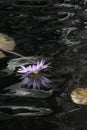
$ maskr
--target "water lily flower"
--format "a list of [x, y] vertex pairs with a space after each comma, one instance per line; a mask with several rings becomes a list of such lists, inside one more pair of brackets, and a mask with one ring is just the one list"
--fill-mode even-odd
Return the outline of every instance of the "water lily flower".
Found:
[[22, 83], [23, 85], [27, 85], [28, 88], [33, 87], [33, 89], [40, 89], [40, 87], [47, 87], [48, 85], [49, 84], [53, 82], [51, 80], [47, 78], [48, 75], [41, 71], [48, 68], [50, 64], [51, 63], [45, 64], [45, 60], [41, 59], [43, 60], [39, 61], [35, 64], [27, 66], [28, 67], [22, 66], [20, 67], [17, 72], [22, 74], [21, 80], [22, 78]]

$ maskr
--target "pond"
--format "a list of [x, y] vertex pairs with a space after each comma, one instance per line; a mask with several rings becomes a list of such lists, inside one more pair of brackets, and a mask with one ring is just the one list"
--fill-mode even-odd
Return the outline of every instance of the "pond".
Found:
[[[0, 130], [44, 130], [48, 129], [53, 130], [87, 130], [87, 96], [86, 92], [87, 78], [86, 79], [87, 73], [87, 6], [86, 8], [87, 0], [79, 0], [31, 0], [1, 0], [0, 5], [0, 55], [0, 118]], [[77, 100], [80, 91], [81, 91], [84, 96], [84, 92], [86, 96], [82, 97]]]

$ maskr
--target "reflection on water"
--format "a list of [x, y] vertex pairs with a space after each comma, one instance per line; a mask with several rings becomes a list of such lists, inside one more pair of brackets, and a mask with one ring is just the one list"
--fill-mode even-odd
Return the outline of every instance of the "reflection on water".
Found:
[[[7, 63], [9, 60], [8, 58], [0, 59], [0, 82], [1, 86], [0, 93], [0, 129], [3, 130], [16, 130], [14, 129], [21, 130], [39, 130], [43, 129], [44, 130], [48, 128], [51, 130], [87, 130], [87, 115], [86, 117], [87, 112], [86, 107], [72, 103], [70, 96], [70, 92], [75, 88], [79, 86], [80, 87], [86, 87], [87, 82], [86, 78], [87, 72], [87, 42], [87, 11], [86, 6], [87, 0], [80, 1], [76, 0], [48, 0], [50, 1], [42, 0], [37, 1], [35, 0], [24, 0], [26, 1], [20, 0], [15, 0], [9, 4], [1, 2], [0, 5], [0, 17], [3, 21], [0, 21], [0, 28], [1, 32], [5, 33], [13, 37], [16, 43], [15, 51], [25, 56], [34, 56], [32, 57], [43, 56], [48, 57], [52, 59], [52, 69], [53, 77], [56, 82], [54, 86], [53, 93], [45, 95], [45, 98], [41, 98], [42, 92], [38, 98], [31, 96], [25, 96], [27, 92], [21, 91], [16, 88], [17, 86], [18, 80], [10, 70], [6, 69]], [[20, 92], [22, 96], [15, 95], [13, 91], [20, 95], [18, 92]], [[14, 66], [9, 67], [15, 67], [15, 63]]]

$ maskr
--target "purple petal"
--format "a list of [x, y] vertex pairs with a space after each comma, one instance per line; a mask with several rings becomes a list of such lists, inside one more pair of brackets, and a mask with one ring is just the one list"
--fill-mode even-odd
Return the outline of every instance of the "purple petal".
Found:
[[19, 68], [17, 72], [22, 73], [26, 73], [27, 71], [27, 69], [23, 66], [20, 67], [22, 68]]
[[37, 64], [39, 64], [39, 60], [38, 59]]
[[50, 74], [46, 74], [48, 73], [42, 75], [45, 77], [52, 77], [52, 75]]
[[39, 81], [37, 79], [36, 81], [36, 85], [38, 89], [40, 89], [40, 85], [41, 85]]
[[30, 79], [26, 77], [26, 78], [23, 79], [22, 82], [23, 85], [28, 84], [29, 80]]
[[20, 65], [21, 69], [26, 70], [26, 67], [22, 66], [21, 67]]
[[28, 87], [31, 87], [33, 84], [33, 80], [31, 79], [28, 83]]
[[37, 85], [36, 81], [37, 82], [34, 78], [33, 85], [33, 89], [36, 89], [36, 83]]
[[40, 63], [40, 66], [43, 66], [45, 62], [46, 61], [42, 59]]
[[42, 80], [47, 83], [52, 83], [52, 81], [47, 78], [43, 76], [41, 76], [41, 80]]
[[37, 63], [36, 68], [38, 71], [40, 67], [39, 63]]
[[23, 79], [27, 77], [27, 74], [23, 74], [20, 79]]
[[28, 66], [27, 69], [27, 71], [31, 71], [32, 70], [31, 66]]
[[47, 83], [42, 79], [41, 78], [41, 82], [43, 86], [47, 87]]
[[28, 73], [27, 71], [27, 75], [29, 75], [33, 73], [33, 71], [29, 71]]
[[26, 73], [26, 71], [21, 69], [20, 69], [16, 72], [21, 73]]
[[42, 70], [43, 69], [50, 67], [49, 65], [52, 63], [50, 62], [47, 64], [42, 66]]

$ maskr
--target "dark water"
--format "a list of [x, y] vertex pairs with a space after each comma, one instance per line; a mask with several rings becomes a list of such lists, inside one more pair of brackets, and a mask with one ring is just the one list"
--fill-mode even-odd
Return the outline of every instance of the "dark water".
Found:
[[0, 130], [43, 130], [47, 129], [54, 130], [87, 130], [87, 107], [85, 106], [77, 105], [72, 102], [70, 96], [70, 92], [75, 88], [79, 86], [82, 87], [86, 87], [87, 81], [87, 37], [87, 10], [86, 6], [87, 2], [86, 0], [42, 0], [27, 0], [23, 1], [23, 0], [14, 1], [10, 3], [10, 0], [6, 3], [0, 2], [0, 32], [7, 34], [13, 38], [16, 43], [15, 52], [19, 53], [25, 56], [36, 58], [39, 56], [43, 57], [49, 57], [52, 62], [52, 74], [53, 78], [56, 82], [53, 84], [53, 88], [52, 92], [48, 91], [48, 93], [39, 92], [30, 92], [25, 90], [21, 90], [17, 88], [18, 84], [18, 78], [12, 71], [8, 70], [7, 66], [8, 60], [13, 58], [9, 56], [6, 58], [0, 59], [0, 119]]

